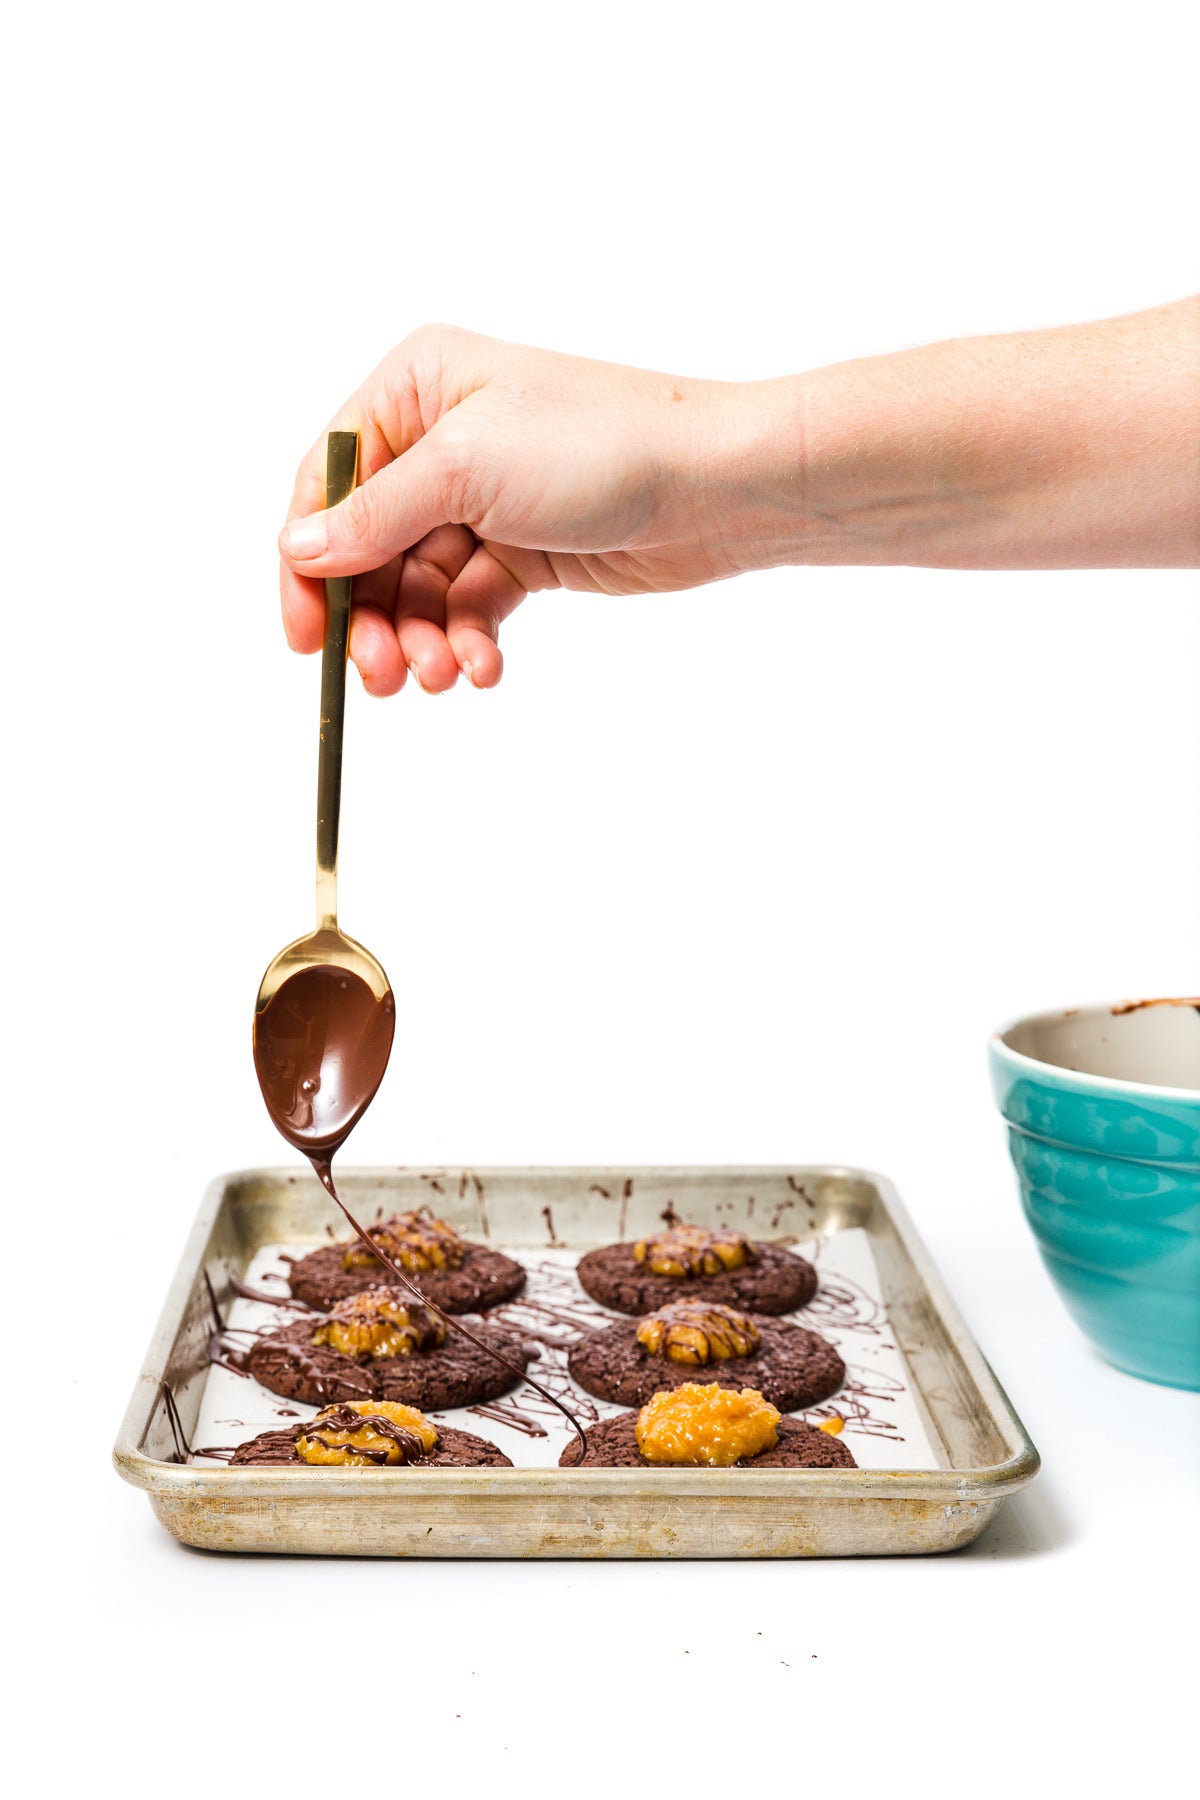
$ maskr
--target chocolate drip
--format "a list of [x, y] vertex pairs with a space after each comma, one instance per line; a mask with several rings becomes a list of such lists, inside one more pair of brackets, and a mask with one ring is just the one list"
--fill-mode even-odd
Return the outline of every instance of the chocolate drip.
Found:
[[245, 1353], [231, 1349], [215, 1336], [210, 1340], [209, 1355], [211, 1364], [225, 1369], [236, 1376], [249, 1379], [250, 1373], [244, 1362]]
[[509, 1371], [525, 1382], [567, 1418], [578, 1439], [577, 1464], [582, 1462], [586, 1454], [586, 1442], [583, 1429], [573, 1412], [547, 1389], [531, 1378], [524, 1367], [508, 1359], [454, 1316], [448, 1314], [419, 1289], [403, 1270], [374, 1243], [343, 1203], [335, 1188], [329, 1163], [310, 1155], [314, 1169], [356, 1234], [393, 1276], [450, 1328], [460, 1333]]
[[1136, 1000], [1113, 1005], [1110, 1009], [1113, 1016], [1123, 1016], [1142, 1009], [1157, 1006], [1178, 1006], [1187, 1007], [1200, 1012], [1200, 998], [1193, 997], [1164, 997]]
[[207, 1267], [203, 1267], [202, 1272], [211, 1314], [214, 1320], [215, 1332], [219, 1335], [224, 1329], [224, 1321]]
[[[312, 1383], [318, 1394], [327, 1392], [332, 1373], [308, 1353], [304, 1346], [292, 1343], [271, 1340], [270, 1347], [273, 1354], [281, 1355], [295, 1365], [301, 1378]], [[375, 1384], [371, 1378], [352, 1366], [348, 1370], [338, 1369], [332, 1377], [338, 1386], [357, 1385], [364, 1398], [375, 1399]]]
[[505, 1425], [531, 1438], [546, 1438], [550, 1433], [533, 1419], [515, 1407], [509, 1407], [496, 1403], [479, 1403], [466, 1408], [469, 1412], [487, 1420]]
[[377, 1092], [389, 1059], [396, 1011], [390, 990], [379, 1000], [362, 979], [340, 967], [314, 964], [289, 977], [255, 1016], [253, 1039], [255, 1069], [270, 1116], [283, 1137], [306, 1157], [366, 1250], [420, 1302], [519, 1379], [525, 1381], [567, 1418], [578, 1439], [577, 1462], [587, 1453], [583, 1429], [569, 1408], [483, 1339], [433, 1303], [354, 1218], [337, 1193], [332, 1176], [332, 1160]]
[[187, 1463], [190, 1452], [187, 1438], [172, 1390], [168, 1382], [161, 1380], [160, 1389], [168, 1422], [175, 1445], [175, 1452], [171, 1460], [180, 1463]]
[[305, 1302], [298, 1300], [288, 1292], [281, 1294], [272, 1294], [248, 1286], [236, 1278], [230, 1277], [229, 1285], [234, 1294], [249, 1301], [303, 1311], [319, 1311]]

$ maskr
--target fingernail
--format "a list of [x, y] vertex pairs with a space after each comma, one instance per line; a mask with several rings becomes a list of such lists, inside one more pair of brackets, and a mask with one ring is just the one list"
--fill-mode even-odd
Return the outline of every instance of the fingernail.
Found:
[[415, 660], [409, 660], [407, 664], [409, 672], [420, 687], [424, 690], [423, 684], [421, 681], [419, 666]]
[[288, 522], [281, 535], [280, 544], [285, 555], [296, 560], [310, 560], [324, 555], [328, 546], [327, 520], [322, 512]]
[[469, 661], [462, 663], [462, 670], [470, 683], [474, 686], [474, 681], [473, 664]]

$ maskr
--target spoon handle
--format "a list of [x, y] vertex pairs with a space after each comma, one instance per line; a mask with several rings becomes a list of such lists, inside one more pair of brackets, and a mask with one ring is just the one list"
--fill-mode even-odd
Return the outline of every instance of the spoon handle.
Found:
[[[351, 577], [325, 579], [326, 623], [322, 658], [320, 740], [319, 746], [316, 892], [318, 929], [337, 927], [337, 870], [346, 671], [351, 595]], [[326, 497], [327, 509], [347, 498], [355, 486], [359, 445], [358, 432], [332, 431], [328, 435]]]

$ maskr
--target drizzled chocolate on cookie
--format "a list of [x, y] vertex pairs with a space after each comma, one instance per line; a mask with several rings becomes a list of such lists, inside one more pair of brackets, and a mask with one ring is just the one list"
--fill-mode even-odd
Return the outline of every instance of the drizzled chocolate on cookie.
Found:
[[711, 1362], [746, 1357], [760, 1346], [761, 1334], [751, 1318], [729, 1306], [707, 1303], [698, 1299], [682, 1299], [663, 1306], [640, 1322], [636, 1331], [636, 1342], [652, 1355], [689, 1366], [702, 1366]]
[[335, 1303], [326, 1321], [315, 1330], [312, 1337], [313, 1346], [327, 1346], [347, 1357], [381, 1359], [424, 1353], [441, 1346], [447, 1339], [447, 1326], [428, 1308], [406, 1297], [402, 1290], [381, 1288], [354, 1295]]
[[438, 1431], [418, 1410], [394, 1402], [346, 1402], [323, 1409], [296, 1440], [296, 1453], [308, 1464], [356, 1467], [409, 1465], [426, 1459], [438, 1444]]
[[[444, 1221], [436, 1218], [426, 1209], [415, 1209], [403, 1213], [395, 1214], [367, 1228], [366, 1235], [406, 1272], [416, 1273], [460, 1268], [467, 1250], [466, 1242]], [[359, 1240], [352, 1240], [346, 1247], [342, 1265], [346, 1270], [378, 1266], [377, 1261]]]
[[422, 1298], [435, 1309], [454, 1314], [481, 1311], [513, 1298], [525, 1283], [524, 1269], [512, 1258], [461, 1237], [445, 1220], [434, 1216], [428, 1208], [417, 1208], [383, 1217], [364, 1230], [369, 1244], [358, 1237], [329, 1243], [302, 1256], [290, 1267], [289, 1282], [293, 1296], [300, 1302], [323, 1311], [369, 1287], [394, 1284], [404, 1288], [394, 1272], [389, 1274], [386, 1263], [416, 1285]]
[[[310, 1422], [263, 1433], [234, 1449], [229, 1457], [230, 1467], [305, 1470], [343, 1467], [380, 1470], [440, 1468], [511, 1468], [510, 1460], [494, 1444], [474, 1434], [445, 1426], [437, 1430], [419, 1410], [397, 1403], [374, 1400], [328, 1406]], [[217, 1455], [216, 1451], [201, 1451], [202, 1456]]]

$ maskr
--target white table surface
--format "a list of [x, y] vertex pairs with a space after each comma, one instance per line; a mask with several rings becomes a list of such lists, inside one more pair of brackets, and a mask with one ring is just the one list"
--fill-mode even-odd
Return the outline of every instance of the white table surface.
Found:
[[[144, 1498], [112, 1477], [103, 1459], [135, 1362], [129, 1328], [112, 1333], [121, 1350], [71, 1382], [89, 1423], [82, 1469], [53, 1486], [27, 1525], [56, 1604], [36, 1618], [24, 1654], [44, 1659], [73, 1693], [57, 1754], [82, 1772], [93, 1734], [116, 1750], [136, 1720], [137, 1762], [196, 1792], [244, 1761], [232, 1791], [280, 1792], [278, 1739], [315, 1745], [362, 1731], [363, 1749], [401, 1724], [405, 1771], [439, 1783], [452, 1753], [462, 1794], [476, 1777], [534, 1772], [529, 1792], [610, 1792], [648, 1779], [728, 1780], [752, 1791], [783, 1772], [804, 1792], [811, 1780], [887, 1782], [888, 1792], [919, 1792], [928, 1778], [999, 1794], [1035, 1759], [1043, 1781], [1058, 1771], [1081, 1792], [1114, 1792], [1181, 1747], [1191, 1679], [1181, 1626], [1196, 1571], [1197, 1398], [1136, 1381], [1108, 1367], [1079, 1340], [1040, 1269], [1013, 1204], [990, 1235], [986, 1257], [950, 1240], [935, 1247], [962, 1306], [1043, 1453], [1044, 1471], [972, 1548], [942, 1558], [774, 1563], [402, 1563], [230, 1557], [181, 1549], [156, 1523]], [[138, 1303], [147, 1332], [155, 1309], [148, 1293]], [[1115, 1682], [1121, 1704], [1096, 1707]], [[320, 1700], [306, 1689], [320, 1669]]]

